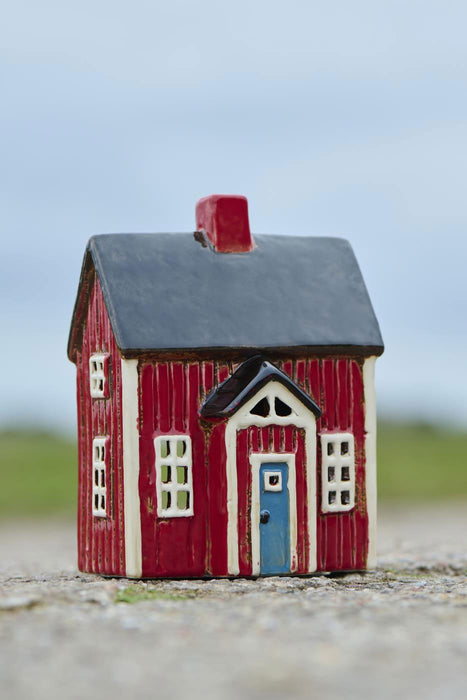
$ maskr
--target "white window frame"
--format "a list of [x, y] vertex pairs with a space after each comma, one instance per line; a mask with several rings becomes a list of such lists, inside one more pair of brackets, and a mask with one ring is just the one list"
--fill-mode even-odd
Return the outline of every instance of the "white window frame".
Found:
[[[269, 492], [278, 492], [282, 491], [282, 471], [277, 471], [265, 470], [263, 473], [263, 487], [264, 491]], [[277, 484], [271, 484], [270, 482], [270, 477], [277, 477]]]
[[92, 512], [94, 517], [107, 517], [107, 485], [108, 475], [106, 466], [108, 457], [107, 451], [108, 449], [108, 437], [97, 437], [93, 439], [92, 448]]
[[[355, 505], [355, 461], [354, 438], [353, 433], [326, 433], [321, 435], [321, 448], [322, 456], [321, 460], [322, 494], [321, 510], [326, 513], [347, 512], [353, 509]], [[349, 491], [349, 503], [342, 503], [342, 493]], [[345, 442], [349, 446], [346, 453], [342, 455], [342, 446]], [[334, 502], [329, 503], [330, 493], [336, 493]], [[349, 478], [343, 479], [343, 469], [347, 469]], [[329, 469], [334, 469], [333, 479], [329, 479]], [[329, 450], [328, 445], [332, 445], [332, 454], [328, 454]]]
[[[154, 438], [156, 479], [157, 507], [157, 515], [164, 518], [183, 517], [189, 517], [194, 515], [193, 496], [192, 459], [192, 452], [191, 437], [187, 435], [164, 435]], [[179, 492], [187, 492], [189, 500], [189, 507], [185, 509], [178, 508], [177, 497]], [[177, 467], [186, 467], [186, 483], [180, 484], [177, 480]], [[177, 457], [177, 444], [180, 440], [185, 443], [185, 453], [182, 457]], [[166, 482], [162, 481], [162, 466], [167, 466], [170, 471], [170, 479]], [[163, 508], [162, 501], [164, 491], [170, 494], [170, 504], [169, 508]], [[162, 447], [164, 442], [168, 442], [170, 447], [169, 455], [162, 457]]]
[[93, 353], [89, 359], [89, 371], [90, 393], [92, 398], [106, 398], [106, 381], [107, 381], [105, 369], [106, 369], [106, 364], [107, 354], [103, 353]]

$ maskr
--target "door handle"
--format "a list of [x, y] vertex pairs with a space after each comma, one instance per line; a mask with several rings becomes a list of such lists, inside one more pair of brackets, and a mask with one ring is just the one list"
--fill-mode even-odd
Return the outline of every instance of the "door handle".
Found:
[[260, 513], [260, 523], [264, 524], [268, 523], [268, 522], [270, 518], [270, 512], [267, 510], [262, 510]]

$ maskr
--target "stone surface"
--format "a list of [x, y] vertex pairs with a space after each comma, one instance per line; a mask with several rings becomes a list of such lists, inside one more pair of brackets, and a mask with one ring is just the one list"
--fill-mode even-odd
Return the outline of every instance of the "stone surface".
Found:
[[385, 508], [380, 509], [379, 568], [372, 573], [302, 578], [270, 578], [257, 580], [157, 581], [139, 583], [79, 574], [74, 567], [75, 535], [73, 524], [63, 522], [0, 524], [0, 677], [8, 700], [98, 697], [102, 700], [119, 697], [168, 699], [189, 698], [321, 698], [356, 697], [448, 699], [464, 697], [467, 686], [467, 505], [451, 504], [445, 506]]

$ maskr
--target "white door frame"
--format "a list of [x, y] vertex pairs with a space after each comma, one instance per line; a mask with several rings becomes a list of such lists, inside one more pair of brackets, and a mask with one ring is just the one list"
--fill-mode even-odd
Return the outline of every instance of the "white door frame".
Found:
[[[280, 382], [272, 380], [254, 394], [227, 422], [225, 432], [228, 524], [227, 532], [228, 574], [239, 575], [238, 509], [237, 456], [237, 432], [250, 426], [265, 427], [272, 425], [283, 426], [294, 426], [305, 430], [305, 465], [307, 485], [308, 527], [308, 572], [316, 572], [317, 562], [316, 463], [316, 420], [314, 414], [291, 392]], [[266, 418], [249, 412], [264, 398], [269, 399], [270, 413]], [[274, 400], [277, 397], [291, 408], [291, 415], [279, 416], [275, 413]], [[272, 455], [263, 453], [264, 461]], [[286, 454], [279, 455], [285, 461]]]
[[288, 468], [287, 483], [282, 488], [287, 488], [289, 501], [290, 567], [291, 572], [295, 571], [298, 565], [297, 550], [297, 515], [295, 453], [269, 453], [254, 453], [250, 455], [250, 462], [252, 469], [251, 529], [252, 565], [252, 575], [260, 575], [260, 493], [261, 489], [259, 479], [260, 467], [266, 463], [286, 463]]

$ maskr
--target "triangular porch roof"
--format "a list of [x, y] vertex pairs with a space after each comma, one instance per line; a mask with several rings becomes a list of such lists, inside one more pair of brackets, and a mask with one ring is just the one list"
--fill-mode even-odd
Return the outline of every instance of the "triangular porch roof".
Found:
[[231, 416], [262, 387], [270, 381], [276, 381], [281, 383], [317, 417], [321, 416], [321, 411], [318, 405], [283, 372], [268, 361], [260, 354], [247, 360], [238, 367], [234, 373], [210, 393], [200, 410], [200, 415], [204, 418], [227, 418]]

